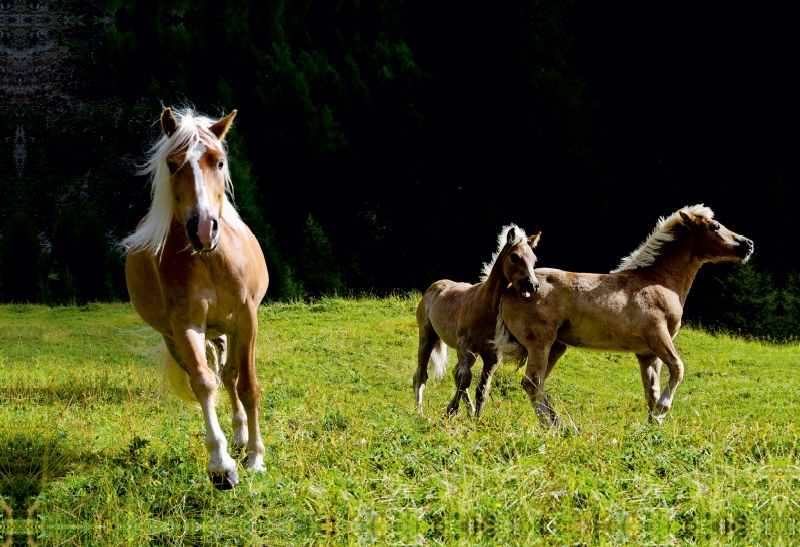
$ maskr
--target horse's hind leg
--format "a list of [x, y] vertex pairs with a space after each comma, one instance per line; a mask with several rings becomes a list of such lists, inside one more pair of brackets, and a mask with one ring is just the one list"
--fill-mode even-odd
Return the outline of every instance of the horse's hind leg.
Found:
[[456, 392], [454, 397], [449, 404], [447, 408], [447, 415], [452, 416], [458, 412], [460, 398], [464, 398], [469, 407], [472, 414], [475, 414], [475, 408], [467, 390], [470, 386], [472, 377], [471, 368], [478, 357], [471, 351], [464, 349], [459, 349], [458, 362], [456, 367], [453, 373], [456, 386]]
[[663, 421], [663, 417], [655, 416], [654, 411], [659, 397], [660, 387], [660, 371], [662, 362], [659, 358], [652, 354], [637, 354], [636, 356], [639, 362], [643, 386], [648, 407], [650, 421], [654, 420], [659, 422]]
[[491, 386], [492, 379], [499, 366], [499, 360], [496, 351], [486, 351], [481, 353], [481, 358], [483, 362], [483, 367], [480, 379], [476, 391], [476, 407], [475, 416], [478, 417], [481, 413], [488, 399]]
[[[421, 409], [423, 392], [425, 388], [428, 377], [428, 364], [432, 354], [435, 350], [443, 349], [446, 359], [446, 348], [438, 348], [438, 344], [442, 344], [429, 322], [426, 319], [419, 327], [418, 364], [413, 380], [413, 388], [417, 409]], [[436, 376], [437, 371], [434, 371], [434, 376]], [[441, 358], [438, 354], [436, 357]]]

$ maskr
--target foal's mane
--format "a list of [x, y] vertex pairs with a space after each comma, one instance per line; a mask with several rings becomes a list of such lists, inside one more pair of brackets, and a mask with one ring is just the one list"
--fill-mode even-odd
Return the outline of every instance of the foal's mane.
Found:
[[524, 230], [514, 224], [511, 224], [503, 227], [497, 238], [498, 247], [496, 252], [492, 254], [491, 262], [483, 264], [480, 280], [482, 282], [486, 281], [490, 275], [492, 270], [499, 255], [508, 242], [507, 241], [508, 232], [513, 228], [515, 231], [515, 236], [514, 241], [510, 244], [517, 245], [526, 242], [528, 238]]
[[621, 260], [620, 265], [610, 273], [646, 267], [652, 265], [659, 255], [664, 244], [676, 239], [675, 228], [684, 222], [680, 215], [681, 211], [709, 219], [713, 219], [714, 212], [703, 204], [698, 204], [691, 207], [687, 206], [667, 217], [660, 217], [653, 231], [639, 247], [629, 255]]
[[[216, 121], [195, 112], [190, 106], [172, 111], [178, 122], [178, 129], [169, 137], [162, 133], [160, 139], [153, 144], [147, 153], [145, 163], [136, 174], [151, 176], [151, 206], [146, 219], [138, 229], [120, 242], [126, 253], [148, 250], [157, 255], [162, 249], [168, 236], [174, 214], [172, 192], [170, 180], [171, 175], [167, 163], [167, 158], [187, 146], [186, 158], [190, 157], [197, 145], [204, 141], [221, 149], [227, 156], [227, 148], [224, 142], [219, 140], [209, 129]], [[223, 196], [223, 208], [222, 217], [233, 223], [242, 222], [228, 196], [234, 192], [227, 160], [222, 169], [226, 192]]]

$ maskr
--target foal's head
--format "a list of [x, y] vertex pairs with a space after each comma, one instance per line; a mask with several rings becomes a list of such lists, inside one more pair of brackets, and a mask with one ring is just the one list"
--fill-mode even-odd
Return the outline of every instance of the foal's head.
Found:
[[503, 276], [517, 291], [520, 296], [525, 299], [538, 292], [539, 288], [539, 283], [534, 274], [534, 269], [536, 258], [533, 249], [538, 243], [541, 232], [527, 238], [524, 233], [518, 234], [516, 228], [512, 227], [507, 234], [506, 244], [496, 259], [501, 262]]
[[707, 262], [718, 262], [734, 260], [748, 260], [755, 246], [751, 240], [729, 230], [714, 219], [696, 215], [684, 211], [680, 211], [683, 224], [691, 230], [694, 237], [694, 255]]
[[[227, 116], [207, 127], [198, 128], [198, 134], [167, 156], [166, 163], [170, 173], [174, 217], [184, 224], [188, 238], [195, 250], [202, 252], [214, 250], [218, 246], [220, 236], [219, 221], [222, 215], [225, 198], [226, 178], [229, 178], [226, 153], [221, 143], [236, 114], [235, 109]], [[170, 108], [166, 108], [161, 116], [161, 127], [167, 139], [178, 138], [180, 127]]]

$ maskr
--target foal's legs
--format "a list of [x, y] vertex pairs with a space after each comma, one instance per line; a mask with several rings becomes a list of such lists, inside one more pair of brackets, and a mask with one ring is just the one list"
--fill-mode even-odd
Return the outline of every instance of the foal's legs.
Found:
[[201, 406], [206, 428], [206, 447], [209, 452], [209, 461], [207, 468], [212, 475], [212, 482], [218, 489], [229, 489], [239, 483], [237, 464], [227, 453], [227, 442], [219, 424], [215, 408], [215, 401], [217, 393], [217, 378], [207, 365], [204, 334], [190, 325], [181, 324], [176, 321], [171, 327], [176, 338], [164, 338], [168, 349], [175, 360], [188, 373], [191, 387]]
[[654, 415], [655, 407], [659, 397], [660, 389], [660, 371], [662, 363], [661, 359], [652, 354], [637, 354], [636, 356], [639, 362], [642, 381], [649, 412], [649, 417], [650, 421], [657, 420], [655, 421], [663, 420], [663, 417], [658, 417]]
[[[557, 341], [551, 346], [548, 358], [547, 369], [545, 375], [545, 380], [547, 379], [558, 360], [564, 355], [567, 350], [567, 346], [561, 342]], [[556, 418], [554, 424], [557, 424], [558, 418], [552, 407], [550, 399], [545, 392], [542, 392], [542, 398], [539, 404], [539, 411], [545, 413], [550, 413]]]
[[[258, 415], [261, 394], [260, 387], [256, 376], [255, 361], [255, 346], [258, 326], [255, 306], [250, 306], [249, 313], [242, 313], [237, 323], [237, 331], [232, 340], [232, 357], [236, 364], [237, 376], [234, 380], [236, 393], [244, 408], [245, 416], [241, 426], [247, 430], [247, 436], [239, 435], [239, 441], [245, 440], [246, 445], [247, 459], [246, 468], [255, 471], [264, 471], [263, 460], [265, 449], [261, 436]], [[234, 435], [234, 444], [237, 439]]]
[[665, 324], [661, 328], [655, 329], [652, 333], [645, 337], [645, 340], [652, 352], [666, 364], [669, 370], [670, 374], [668, 385], [664, 389], [658, 401], [654, 410], [654, 417], [657, 421], [661, 422], [672, 405], [673, 398], [677, 388], [684, 376], [684, 365], [673, 344], [672, 339], [667, 330]]
[[541, 424], [546, 427], [558, 426], [558, 417], [544, 393], [543, 387], [548, 374], [557, 361], [566, 350], [566, 346], [562, 345], [555, 348], [561, 354], [554, 354], [554, 358], [551, 362], [550, 356], [551, 348], [555, 343], [555, 336], [553, 335], [551, 340], [547, 340], [542, 337], [537, 337], [531, 340], [527, 340], [523, 343], [528, 351], [528, 357], [525, 375], [522, 381], [522, 386], [529, 396], [531, 402], [535, 409]]
[[488, 398], [492, 379], [499, 366], [499, 359], [496, 351], [488, 350], [480, 353], [483, 363], [483, 367], [480, 379], [476, 391], [476, 407], [475, 416], [478, 417], [482, 411]]
[[447, 413], [450, 417], [458, 412], [459, 401], [463, 397], [468, 405], [472, 414], [475, 414], [475, 407], [469, 395], [468, 390], [471, 383], [472, 376], [471, 369], [478, 357], [472, 351], [459, 345], [458, 354], [458, 362], [456, 367], [453, 372], [456, 386], [456, 392], [454, 397], [449, 404], [447, 408]]
[[440, 340], [426, 316], [423, 321], [419, 322], [418, 366], [414, 375], [413, 382], [413, 389], [417, 408], [420, 409], [422, 402], [422, 397], [428, 377], [428, 365], [433, 349]]

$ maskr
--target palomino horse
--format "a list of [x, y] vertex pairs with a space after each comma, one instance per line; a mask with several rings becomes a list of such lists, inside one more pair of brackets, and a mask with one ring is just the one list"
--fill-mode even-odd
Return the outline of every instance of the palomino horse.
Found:
[[[446, 409], [450, 416], [458, 411], [459, 401], [463, 397], [474, 414], [479, 415], [486, 401], [491, 378], [498, 365], [498, 354], [492, 343], [495, 333], [501, 296], [506, 288], [511, 284], [522, 299], [528, 299], [540, 289], [534, 272], [535, 256], [532, 250], [538, 242], [540, 233], [528, 238], [522, 229], [512, 224], [503, 228], [498, 237], [498, 249], [489, 264], [484, 264], [482, 281], [475, 285], [444, 280], [437, 281], [426, 291], [417, 308], [416, 316], [419, 329], [418, 366], [414, 376], [413, 386], [417, 407], [421, 408], [423, 391], [426, 387], [428, 362], [433, 365], [432, 378], [443, 377], [447, 359], [447, 344], [457, 350], [458, 363], [453, 373], [456, 385], [456, 394]], [[480, 383], [476, 392], [477, 410], [467, 392], [472, 380], [471, 368], [480, 354], [484, 365]]]
[[[263, 254], [255, 237], [239, 216], [226, 195], [232, 190], [224, 139], [237, 111], [217, 121], [196, 115], [189, 109], [174, 113], [168, 107], [161, 115], [162, 138], [154, 145], [142, 173], [152, 175], [152, 203], [149, 213], [139, 224], [137, 230], [122, 242], [127, 249], [126, 272], [127, 285], [134, 307], [143, 320], [163, 336], [164, 377], [181, 398], [198, 402], [203, 412], [206, 429], [206, 447], [210, 454], [208, 469], [213, 484], [220, 489], [233, 488], [239, 481], [236, 462], [229, 456], [225, 437], [220, 427], [215, 409], [219, 374], [228, 393], [233, 411], [233, 446], [246, 447], [248, 469], [262, 472], [264, 449], [258, 422], [260, 390], [256, 376], [254, 355], [257, 332], [257, 309], [267, 290], [268, 274]], [[209, 367], [207, 359], [213, 359], [215, 371]]]
[[[684, 303], [696, 273], [703, 263], [748, 259], [753, 250], [753, 241], [728, 230], [713, 218], [713, 211], [701, 204], [678, 211], [667, 218], [661, 218], [649, 238], [610, 274], [573, 273], [552, 269], [536, 269], [541, 289], [534, 298], [522, 299], [513, 291], [506, 291], [502, 300], [495, 343], [503, 357], [527, 364], [522, 386], [529, 396], [543, 425], [555, 425], [559, 420], [543, 390], [544, 384], [553, 367], [569, 346], [604, 351], [634, 353], [638, 359], [650, 417], [661, 423], [671, 406], [676, 390], [684, 375], [684, 365], [672, 342], [679, 331]], [[662, 362], [666, 364], [670, 372], [669, 384], [660, 395], [659, 376]]]

